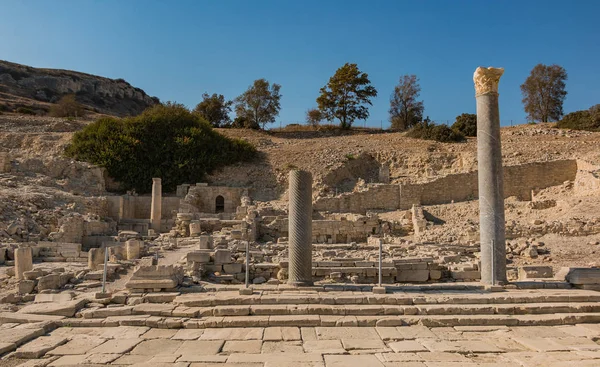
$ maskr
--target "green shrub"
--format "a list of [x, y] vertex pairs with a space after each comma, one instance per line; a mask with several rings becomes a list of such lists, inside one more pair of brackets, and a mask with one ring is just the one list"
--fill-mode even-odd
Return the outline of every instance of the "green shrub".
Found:
[[50, 116], [57, 117], [83, 117], [85, 112], [83, 105], [76, 101], [75, 95], [65, 95], [55, 104], [51, 106], [49, 112]]
[[451, 127], [454, 130], [461, 133], [465, 136], [472, 137], [477, 137], [477, 118], [476, 114], [464, 113], [456, 117], [456, 121], [454, 123]]
[[600, 131], [600, 105], [596, 105], [587, 110], [573, 112], [566, 115], [557, 124], [557, 128], [564, 128], [578, 130], [596, 131]]
[[36, 114], [34, 110], [32, 108], [28, 107], [20, 106], [22, 107], [18, 107], [15, 111], [17, 113], [23, 114], [34, 115]]
[[165, 191], [174, 191], [178, 184], [201, 182], [205, 175], [218, 168], [241, 161], [253, 159], [256, 155], [256, 149], [244, 140], [226, 138], [214, 131], [208, 123], [179, 104], [168, 103], [151, 107], [138, 116], [120, 119], [109, 117], [100, 119], [75, 134], [65, 152], [67, 156], [99, 165], [106, 168], [110, 176], [122, 183], [124, 189], [135, 189], [139, 194], [151, 191], [152, 177], [161, 177]]
[[0, 104], [0, 112], [9, 112], [10, 109], [9, 108], [6, 104]]
[[407, 136], [409, 137], [428, 140], [434, 140], [440, 142], [460, 142], [466, 140], [463, 134], [459, 132], [452, 129], [445, 125], [438, 125], [425, 121], [417, 124], [407, 132]]

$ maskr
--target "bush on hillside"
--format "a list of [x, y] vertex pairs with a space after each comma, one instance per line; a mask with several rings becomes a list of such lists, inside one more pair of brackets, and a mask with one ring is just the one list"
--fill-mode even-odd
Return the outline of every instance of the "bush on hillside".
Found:
[[21, 114], [33, 115], [37, 114], [35, 112], [32, 108], [28, 107], [21, 106], [21, 107], [16, 108], [15, 112]]
[[76, 101], [75, 95], [65, 95], [55, 104], [51, 106], [49, 112], [50, 116], [55, 117], [73, 117], [75, 118], [84, 116], [85, 112], [83, 105]]
[[165, 191], [174, 191], [179, 184], [201, 182], [206, 174], [223, 166], [254, 158], [256, 154], [255, 148], [245, 141], [228, 138], [214, 131], [208, 123], [179, 104], [168, 103], [154, 106], [137, 116], [120, 119], [111, 117], [101, 118], [75, 134], [65, 152], [68, 156], [105, 167], [111, 177], [122, 183], [124, 189], [134, 189], [139, 193], [146, 193], [150, 191], [153, 177], [160, 177]]
[[557, 128], [564, 128], [578, 130], [596, 131], [600, 131], [600, 104], [593, 106], [588, 110], [585, 110], [573, 112], [566, 115], [557, 124]]
[[465, 136], [461, 133], [452, 129], [445, 125], [437, 125], [427, 121], [424, 121], [417, 124], [407, 132], [407, 136], [409, 137], [428, 140], [434, 140], [440, 142], [461, 142], [465, 140]]
[[465, 136], [472, 137], [477, 137], [477, 118], [476, 114], [464, 113], [456, 117], [456, 121], [454, 123], [451, 127], [454, 130], [461, 133]]

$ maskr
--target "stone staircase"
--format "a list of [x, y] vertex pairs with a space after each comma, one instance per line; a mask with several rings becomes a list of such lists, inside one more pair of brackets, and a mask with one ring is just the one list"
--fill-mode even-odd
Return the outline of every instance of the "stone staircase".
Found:
[[558, 325], [588, 323], [600, 323], [600, 292], [575, 289], [537, 289], [533, 290], [511, 290], [502, 292], [468, 291], [409, 291], [378, 295], [369, 292], [303, 291], [256, 291], [250, 296], [240, 296], [237, 291], [222, 291], [184, 294], [176, 293], [153, 293], [136, 295], [136, 305], [111, 305], [107, 307], [94, 307], [83, 309], [78, 317], [61, 320], [64, 325], [77, 326], [146, 326], [162, 328], [201, 328], [291, 326], [389, 326], [422, 325], [432, 327], [442, 327], [488, 325], [524, 326], [539, 325]]

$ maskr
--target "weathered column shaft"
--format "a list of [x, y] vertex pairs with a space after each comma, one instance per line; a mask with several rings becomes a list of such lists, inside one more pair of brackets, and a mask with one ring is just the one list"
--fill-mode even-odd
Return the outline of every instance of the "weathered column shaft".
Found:
[[162, 186], [160, 178], [153, 178], [152, 194], [151, 201], [151, 229], [155, 229], [156, 233], [160, 233], [160, 227], [162, 211]]
[[288, 219], [289, 225], [289, 273], [288, 284], [300, 286], [313, 284], [312, 277], [312, 176], [310, 172], [304, 171], [294, 170], [289, 173], [289, 215]]
[[474, 77], [476, 91], [477, 111], [478, 176], [480, 219], [481, 269], [481, 282], [488, 284], [506, 283], [506, 271], [505, 226], [503, 177], [498, 96], [498, 83], [504, 69], [486, 68], [479, 67], [476, 71]]
[[15, 270], [15, 276], [18, 281], [24, 279], [23, 274], [24, 272], [33, 270], [32, 255], [32, 251], [31, 247], [21, 247], [14, 250]]

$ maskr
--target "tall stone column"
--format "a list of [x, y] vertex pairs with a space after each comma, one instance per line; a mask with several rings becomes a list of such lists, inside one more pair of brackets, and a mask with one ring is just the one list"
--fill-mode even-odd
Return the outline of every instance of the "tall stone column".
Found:
[[151, 229], [155, 230], [157, 234], [160, 233], [160, 227], [162, 211], [162, 189], [161, 178], [153, 178], [152, 194], [151, 201]]
[[313, 285], [312, 276], [312, 176], [310, 172], [297, 170], [291, 170], [289, 176], [289, 215], [288, 219], [289, 225], [289, 273], [288, 284], [298, 286]]
[[498, 83], [505, 69], [499, 68], [488, 68], [478, 67], [474, 74], [474, 80], [476, 92], [477, 114], [478, 173], [480, 220], [481, 268], [481, 282], [492, 285], [507, 282], [506, 271], [505, 226], [503, 176], [498, 97]]

